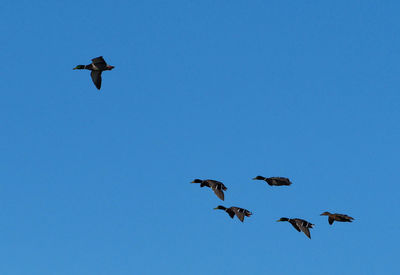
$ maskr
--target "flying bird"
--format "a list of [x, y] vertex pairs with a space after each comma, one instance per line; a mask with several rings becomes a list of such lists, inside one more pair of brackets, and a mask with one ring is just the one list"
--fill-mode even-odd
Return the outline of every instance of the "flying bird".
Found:
[[219, 198], [222, 200], [224, 200], [224, 192], [222, 192], [227, 190], [227, 187], [221, 182], [214, 180], [208, 179], [206, 180], [196, 179], [191, 182], [192, 183], [200, 183], [200, 186], [201, 188], [205, 186], [211, 188], [218, 197]]
[[270, 186], [288, 186], [292, 184], [292, 183], [288, 178], [282, 177], [271, 177], [267, 178], [262, 176], [258, 176], [252, 179], [255, 180], [263, 180], [267, 182]]
[[339, 213], [332, 214], [329, 212], [325, 212], [320, 215], [322, 216], [329, 216], [328, 219], [329, 224], [332, 225], [334, 221], [343, 222], [353, 222], [351, 221], [355, 219], [347, 215], [343, 214], [337, 214]]
[[103, 71], [111, 70], [115, 67], [114, 66], [108, 65], [105, 61], [102, 56], [92, 59], [92, 63], [88, 65], [78, 65], [74, 68], [72, 69], [77, 70], [75, 69], [81, 70], [86, 69], [91, 71], [91, 76], [92, 80], [96, 87], [100, 90], [102, 81], [102, 79], [101, 75]]
[[283, 217], [276, 221], [278, 222], [287, 221], [299, 232], [302, 231], [307, 237], [311, 239], [309, 228], [313, 228], [314, 224], [312, 224], [302, 219], [295, 218], [293, 219]]
[[253, 214], [250, 211], [239, 207], [234, 207], [234, 206], [227, 208], [223, 206], [220, 205], [213, 209], [218, 210], [223, 210], [228, 213], [231, 218], [233, 219], [235, 214], [242, 223], [244, 221], [244, 217], [249, 217]]

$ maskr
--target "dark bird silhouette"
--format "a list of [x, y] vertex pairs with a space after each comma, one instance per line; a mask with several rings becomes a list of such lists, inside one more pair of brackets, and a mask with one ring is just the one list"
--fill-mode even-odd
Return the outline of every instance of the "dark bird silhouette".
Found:
[[204, 186], [211, 188], [218, 197], [219, 198], [222, 200], [224, 200], [224, 192], [222, 192], [227, 190], [227, 187], [221, 182], [215, 180], [207, 179], [208, 180], [195, 179], [195, 180], [190, 183], [200, 183], [200, 187], [206, 187]]
[[263, 180], [267, 182], [270, 186], [288, 186], [292, 184], [292, 183], [288, 178], [282, 177], [271, 177], [267, 178], [262, 176], [258, 176], [252, 179], [255, 180]]
[[216, 209], [214, 210], [220, 209], [218, 210], [223, 210], [228, 213], [231, 218], [233, 219], [235, 214], [242, 223], [244, 221], [244, 217], [249, 217], [253, 214], [250, 211], [239, 207], [234, 207], [234, 206], [227, 208], [223, 206], [220, 205], [213, 209]]
[[293, 219], [283, 217], [276, 221], [279, 222], [284, 221], [288, 221], [296, 230], [300, 232], [301, 231], [309, 238], [311, 239], [309, 228], [313, 228], [314, 224], [312, 224], [302, 219], [295, 218]]
[[353, 222], [351, 221], [355, 219], [347, 215], [343, 214], [337, 214], [339, 213], [332, 214], [329, 212], [325, 212], [320, 215], [322, 216], [328, 216], [328, 221], [330, 225], [332, 225], [334, 221], [343, 222]]
[[107, 70], [111, 70], [115, 67], [114, 66], [108, 65], [105, 61], [102, 56], [92, 59], [92, 63], [88, 65], [77, 65], [74, 69], [73, 67], [74, 71], [76, 69], [81, 70], [86, 69], [91, 71], [91, 76], [92, 80], [96, 87], [100, 90], [102, 81], [102, 77], [101, 76], [102, 72]]

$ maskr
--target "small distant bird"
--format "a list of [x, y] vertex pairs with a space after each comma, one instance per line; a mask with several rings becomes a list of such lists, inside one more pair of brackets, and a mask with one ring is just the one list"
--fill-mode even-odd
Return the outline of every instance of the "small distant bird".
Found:
[[252, 179], [255, 180], [263, 180], [267, 182], [270, 186], [288, 186], [292, 184], [292, 183], [288, 178], [282, 177], [271, 177], [267, 178], [262, 176], [258, 176]]
[[302, 231], [307, 237], [311, 239], [309, 228], [313, 228], [314, 224], [312, 224], [302, 219], [295, 218], [293, 219], [283, 217], [276, 221], [279, 222], [284, 221], [288, 221], [298, 232]]
[[332, 214], [329, 212], [325, 212], [320, 215], [322, 216], [329, 216], [328, 221], [330, 225], [332, 225], [334, 221], [343, 222], [353, 222], [351, 221], [355, 219], [347, 215], [343, 214], [337, 214], [339, 213]]
[[200, 183], [200, 187], [204, 187], [205, 186], [211, 188], [218, 197], [219, 198], [222, 200], [224, 200], [224, 195], [223, 191], [227, 191], [227, 187], [221, 182], [214, 180], [208, 179], [206, 180], [196, 179], [191, 182], [192, 183]]
[[115, 67], [114, 66], [108, 65], [105, 61], [102, 56], [92, 59], [92, 63], [88, 65], [78, 65], [74, 68], [72, 69], [77, 69], [79, 70], [86, 69], [91, 71], [91, 76], [92, 80], [96, 87], [100, 90], [102, 81], [102, 77], [101, 76], [102, 72], [107, 70], [111, 70]]
[[220, 205], [213, 209], [216, 209], [214, 210], [220, 209], [218, 210], [223, 210], [228, 213], [231, 218], [233, 219], [235, 215], [235, 214], [242, 223], [244, 220], [244, 216], [249, 217], [253, 214], [250, 211], [239, 207], [234, 207], [234, 206], [227, 208], [223, 206]]

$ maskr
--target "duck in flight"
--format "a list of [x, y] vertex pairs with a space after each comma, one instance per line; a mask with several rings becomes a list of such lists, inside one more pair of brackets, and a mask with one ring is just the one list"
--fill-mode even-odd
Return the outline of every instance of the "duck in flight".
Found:
[[263, 180], [267, 182], [270, 186], [288, 186], [292, 184], [292, 183], [288, 178], [282, 177], [271, 177], [267, 178], [262, 176], [258, 176], [252, 179], [255, 180]]
[[249, 217], [253, 214], [250, 211], [239, 207], [234, 207], [234, 206], [227, 208], [223, 206], [220, 205], [213, 209], [218, 210], [223, 210], [228, 213], [231, 218], [233, 219], [235, 214], [242, 223], [244, 221], [244, 217]]
[[288, 221], [298, 232], [302, 231], [307, 237], [311, 239], [309, 228], [313, 228], [314, 224], [312, 224], [302, 219], [295, 218], [293, 219], [283, 217], [278, 220], [277, 221], [277, 222]]
[[86, 69], [91, 71], [91, 76], [92, 80], [96, 87], [100, 90], [102, 81], [102, 77], [101, 76], [102, 72], [107, 70], [111, 70], [115, 67], [114, 66], [108, 65], [105, 61], [102, 56], [92, 59], [92, 63], [88, 65], [78, 65], [74, 68], [72, 69], [77, 70], [75, 69], [81, 70]]
[[347, 215], [343, 214], [337, 214], [339, 213], [332, 214], [329, 212], [325, 212], [320, 215], [322, 216], [328, 216], [328, 221], [330, 225], [332, 225], [334, 221], [343, 222], [353, 222], [351, 221], [355, 219]]
[[224, 200], [224, 192], [222, 192], [227, 190], [227, 187], [221, 182], [214, 180], [208, 179], [204, 180], [198, 179], [196, 179], [191, 182], [192, 183], [200, 183], [200, 186], [201, 188], [206, 186], [207, 187], [211, 188], [217, 196], [219, 198], [222, 200]]

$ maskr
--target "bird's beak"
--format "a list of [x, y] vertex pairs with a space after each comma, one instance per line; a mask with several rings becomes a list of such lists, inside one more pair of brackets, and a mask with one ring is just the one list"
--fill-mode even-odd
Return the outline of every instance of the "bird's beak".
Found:
[[256, 180], [256, 178], [252, 178], [252, 180]]
[[73, 70], [76, 70], [77, 68], [78, 67], [74, 67]]
[[212, 208], [215, 210], [219, 209], [216, 207], [217, 208]]
[[281, 220], [277, 220], [276, 222], [281, 222]]

